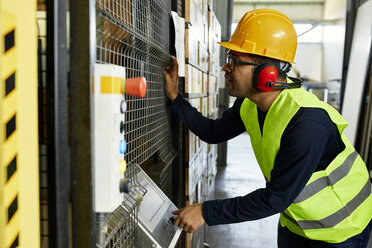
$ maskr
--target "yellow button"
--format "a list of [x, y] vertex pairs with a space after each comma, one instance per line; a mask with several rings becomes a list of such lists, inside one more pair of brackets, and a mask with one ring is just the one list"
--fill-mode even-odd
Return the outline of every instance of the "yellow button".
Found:
[[120, 160], [119, 168], [119, 172], [122, 173], [124, 173], [126, 171], [127, 167], [127, 165], [126, 160], [122, 159], [123, 160]]

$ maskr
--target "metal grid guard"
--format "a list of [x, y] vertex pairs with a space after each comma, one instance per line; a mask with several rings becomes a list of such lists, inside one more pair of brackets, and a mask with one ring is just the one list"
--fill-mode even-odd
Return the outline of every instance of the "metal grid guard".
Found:
[[[126, 67], [128, 78], [143, 76], [147, 79], [147, 92], [145, 98], [141, 99], [126, 95], [128, 109], [125, 122], [125, 139], [128, 145], [125, 157], [128, 164], [141, 164], [158, 151], [160, 159], [166, 164], [161, 175], [171, 178], [171, 163], [177, 154], [171, 145], [171, 135], [170, 126], [166, 111], [166, 102], [163, 73], [164, 67], [170, 62], [169, 47], [169, 26], [170, 0], [96, 0], [97, 34], [97, 63], [113, 64]], [[128, 227], [133, 228], [137, 225], [135, 202], [129, 202], [127, 197], [122, 204], [133, 205], [129, 211], [125, 211], [121, 205], [109, 216], [107, 224], [111, 230], [127, 230], [126, 232], [116, 231], [111, 233], [106, 239], [106, 247], [138, 247], [133, 243], [137, 238], [136, 230], [128, 231]], [[168, 195], [172, 192], [167, 190]], [[160, 179], [164, 181], [165, 177]]]

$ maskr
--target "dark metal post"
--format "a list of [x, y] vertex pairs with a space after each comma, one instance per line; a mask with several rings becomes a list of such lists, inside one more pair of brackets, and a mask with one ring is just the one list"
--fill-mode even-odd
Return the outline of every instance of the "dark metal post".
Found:
[[[221, 25], [221, 41], [229, 41], [231, 34], [232, 15], [233, 7], [233, 0], [214, 0], [213, 4], [213, 8], [215, 12], [216, 16], [219, 21]], [[229, 97], [227, 91], [225, 87], [219, 89], [219, 116], [221, 116], [223, 112], [229, 107]], [[227, 154], [227, 141], [222, 143], [218, 144], [218, 151], [217, 166], [226, 166]], [[220, 65], [223, 66], [226, 61], [226, 49], [221, 47], [220, 60]], [[227, 9], [227, 14], [225, 13]]]
[[68, 90], [67, 77], [67, 58], [66, 35], [67, 31], [66, 22], [67, 0], [58, 1], [56, 0], [47, 1], [47, 132], [48, 194], [49, 246], [60, 248], [68, 247], [69, 241], [69, 213], [68, 209], [69, 205], [70, 183], [70, 168], [68, 138], [68, 103], [67, 94]]
[[72, 183], [72, 219], [73, 247], [95, 247], [95, 214], [92, 207], [93, 200], [92, 187], [92, 157], [91, 130], [90, 99], [91, 90], [90, 85], [92, 78], [92, 67], [96, 59], [96, 25], [95, 0], [72, 0], [70, 3], [70, 27], [71, 47], [70, 51], [71, 85], [70, 89], [71, 103], [71, 161]]
[[344, 94], [346, 86], [346, 82], [348, 70], [349, 61], [351, 49], [353, 34], [356, 16], [356, 4], [355, 0], [347, 0], [347, 6], [345, 34], [345, 38], [343, 66], [340, 97], [340, 112], [342, 112], [342, 109]]

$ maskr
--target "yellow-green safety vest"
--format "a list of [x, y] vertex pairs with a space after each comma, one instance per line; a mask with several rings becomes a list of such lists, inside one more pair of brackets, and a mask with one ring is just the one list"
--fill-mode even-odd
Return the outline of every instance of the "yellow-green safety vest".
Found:
[[302, 107], [321, 108], [327, 112], [332, 122], [336, 124], [345, 147], [328, 166], [325, 170], [314, 172], [305, 187], [290, 206], [280, 214], [280, 222], [282, 227], [286, 227], [294, 233], [312, 240], [319, 240], [331, 243], [339, 243], [362, 232], [371, 220], [372, 214], [372, 205], [371, 184], [368, 171], [365, 164], [343, 132], [347, 123], [335, 109], [302, 88], [297, 89], [282, 90], [271, 106], [265, 118], [262, 136], [259, 124], [256, 104], [246, 98], [242, 103], [240, 114], [250, 138], [256, 158], [266, 180], [270, 181], [275, 159], [280, 147], [281, 137], [286, 127], [298, 110]]

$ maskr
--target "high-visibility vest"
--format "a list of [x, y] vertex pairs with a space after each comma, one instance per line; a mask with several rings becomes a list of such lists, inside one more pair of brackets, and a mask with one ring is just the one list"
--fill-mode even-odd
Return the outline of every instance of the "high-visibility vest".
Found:
[[282, 90], [271, 106], [266, 116], [263, 128], [263, 137], [260, 129], [257, 111], [257, 105], [248, 99], [244, 100], [241, 107], [240, 114], [250, 138], [256, 158], [266, 180], [270, 181], [271, 173], [277, 153], [280, 148], [280, 143], [283, 132], [297, 111], [302, 107], [320, 108], [327, 112], [332, 122], [336, 124], [345, 148], [324, 170], [314, 172], [303, 190], [289, 207], [279, 215], [281, 226], [286, 227], [294, 233], [312, 240], [320, 240], [331, 243], [339, 243], [362, 232], [372, 218], [372, 205], [371, 184], [368, 171], [363, 161], [346, 137], [343, 131], [348, 124], [334, 108], [320, 100], [314, 95], [301, 88], [297, 89]]

